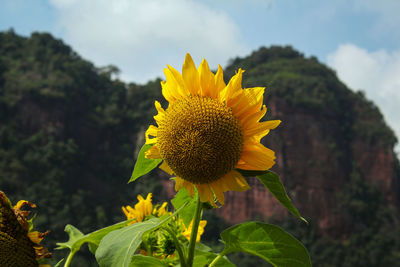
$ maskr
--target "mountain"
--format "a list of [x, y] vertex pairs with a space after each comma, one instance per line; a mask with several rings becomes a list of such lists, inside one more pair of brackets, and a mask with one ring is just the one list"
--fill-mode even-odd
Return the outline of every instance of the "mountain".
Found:
[[[334, 72], [313, 57], [307, 58], [290, 47], [270, 47], [257, 50], [247, 57], [234, 59], [224, 71], [227, 81], [239, 67], [245, 69], [243, 82], [245, 87], [266, 86], [265, 104], [268, 108], [267, 119], [280, 119], [283, 123], [263, 139], [264, 144], [276, 152], [277, 164], [272, 168], [281, 178], [290, 196], [302, 215], [310, 221], [308, 226], [294, 219], [281, 207], [255, 178], [248, 179], [252, 189], [245, 192], [226, 192], [226, 205], [217, 211], [218, 216], [209, 212], [205, 214], [209, 221], [204, 239], [214, 242], [216, 234], [226, 226], [249, 219], [275, 220], [300, 239], [309, 249], [315, 266], [395, 266], [399, 263], [400, 235], [398, 218], [400, 166], [392, 147], [397, 141], [392, 131], [386, 124], [378, 108], [360, 92], [353, 92], [338, 80]], [[160, 101], [165, 108], [166, 103], [161, 95], [160, 80], [156, 79], [144, 85], [128, 84], [112, 78], [119, 70], [114, 66], [97, 67], [83, 59], [62, 41], [44, 33], [35, 33], [28, 37], [20, 37], [12, 31], [0, 33], [0, 188], [15, 202], [20, 199], [26, 199], [38, 205], [37, 225], [41, 231], [52, 230], [46, 242], [51, 249], [57, 242], [68, 239], [63, 230], [67, 223], [73, 224], [85, 233], [122, 220], [121, 205], [134, 204], [137, 193], [153, 192], [155, 202], [165, 200], [173, 194], [172, 185], [165, 173], [155, 170], [134, 183], [127, 184], [139, 149], [144, 142], [144, 131], [155, 115], [154, 100]], [[254, 266], [256, 259], [241, 256], [234, 259], [238, 266]], [[96, 266], [82, 255], [77, 266]], [[55, 258], [59, 259], [64, 256], [62, 251], [56, 253]]]
[[[244, 87], [267, 86], [265, 103], [269, 110], [268, 119], [282, 119], [281, 126], [264, 138], [265, 145], [276, 152], [277, 162], [273, 170], [279, 173], [295, 205], [303, 215], [313, 220], [324, 233], [336, 237], [346, 236], [351, 229], [351, 223], [343, 215], [344, 210], [339, 209], [339, 192], [357, 176], [370, 185], [377, 187], [384, 196], [387, 204], [396, 209], [399, 207], [399, 165], [393, 149], [397, 140], [392, 130], [387, 126], [380, 111], [372, 102], [367, 100], [362, 92], [353, 92], [340, 82], [334, 72], [313, 57], [307, 58], [290, 47], [273, 47], [259, 49], [246, 58], [236, 58], [226, 70], [228, 78], [239, 68], [245, 69], [244, 80]], [[219, 212], [230, 221], [237, 222], [257, 216], [275, 216], [281, 218], [288, 215], [286, 210], [266, 193], [260, 183], [253, 178], [253, 190], [243, 193], [230, 192], [226, 206]]]

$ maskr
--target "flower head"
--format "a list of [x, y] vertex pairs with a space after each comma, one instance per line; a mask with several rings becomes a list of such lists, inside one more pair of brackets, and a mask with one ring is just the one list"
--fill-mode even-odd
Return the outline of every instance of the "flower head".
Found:
[[[161, 229], [147, 233], [143, 237], [143, 241], [138, 250], [138, 254], [155, 256], [160, 258], [167, 259], [173, 262], [177, 261], [175, 254], [176, 247], [171, 236], [172, 232], [175, 237], [184, 242], [190, 242], [193, 220], [187, 228], [182, 219], [174, 216], [168, 223], [169, 233]], [[167, 202], [163, 202], [162, 206], [156, 205], [153, 208], [152, 199], [152, 195], [150, 192], [145, 199], [140, 195], [137, 196], [139, 202], [132, 208], [131, 206], [121, 207], [128, 220], [135, 219], [129, 224], [142, 222], [155, 217], [161, 217], [166, 214], [173, 214], [167, 210]], [[196, 242], [200, 242], [201, 235], [204, 233], [204, 228], [207, 224], [207, 220], [201, 220], [199, 226], [196, 238]]]
[[37, 205], [24, 200], [19, 201], [13, 208], [11, 203], [4, 193], [0, 191], [0, 266], [39, 266], [38, 260], [51, 257], [51, 254], [40, 243], [48, 232], [42, 233], [36, 231], [32, 231], [32, 220], [28, 220], [27, 218], [30, 213], [29, 211], [20, 210], [23, 206], [28, 205], [34, 209]]
[[220, 65], [215, 75], [210, 71], [207, 61], [203, 60], [198, 69], [188, 53], [182, 68], [182, 75], [176, 70], [170, 66], [164, 70], [166, 81], [161, 82], [163, 95], [170, 104], [165, 111], [157, 100], [155, 104], [158, 114], [154, 117], [159, 127], [151, 125], [146, 132], [146, 144], [154, 144], [146, 153], [146, 158], [162, 158], [163, 162], [160, 168], [169, 173], [177, 175], [175, 187], [177, 191], [184, 186], [193, 197], [195, 187], [199, 193], [202, 202], [209, 202], [214, 205], [216, 199], [224, 205], [224, 192], [231, 190], [236, 191], [244, 191], [249, 189], [249, 185], [243, 176], [234, 169], [255, 170], [268, 170], [274, 165], [275, 155], [273, 151], [263, 146], [260, 141], [270, 130], [275, 128], [280, 124], [279, 120], [259, 122], [266, 112], [266, 108], [263, 104], [263, 95], [265, 88], [261, 87], [242, 89], [241, 85], [243, 72], [240, 68], [227, 85], [223, 79], [223, 72]]
[[[183, 229], [182, 235], [188, 240], [190, 241], [190, 238], [192, 230], [193, 220], [188, 227], [185, 226], [181, 220], [180, 223]], [[204, 233], [204, 229], [207, 223], [207, 221], [205, 220], [200, 220], [200, 221], [196, 238], [196, 242], [200, 242], [201, 235]]]
[[152, 215], [158, 217], [160, 217], [167, 213], [166, 209], [167, 203], [168, 202], [164, 202], [160, 207], [157, 206], [153, 207], [152, 200], [152, 193], [149, 193], [145, 199], [140, 195], [136, 196], [139, 202], [132, 208], [131, 206], [122, 207], [122, 209], [128, 220], [133, 219], [134, 219], [130, 224], [137, 222], [141, 222], [145, 220], [147, 216]]
[[[153, 207], [152, 200], [152, 193], [149, 193], [145, 199], [140, 195], [137, 196], [138, 202], [133, 208], [129, 205], [121, 208], [128, 220], [134, 219], [130, 224], [144, 221], [148, 219], [152, 216], [156, 217], [160, 217], [166, 214], [172, 214], [167, 209], [167, 202], [165, 202], [161, 205], [157, 205]], [[187, 228], [184, 224], [182, 219], [178, 219], [174, 218], [173, 222], [180, 233], [183, 236], [188, 240], [190, 240], [190, 236], [193, 222], [191, 222]], [[195, 241], [199, 242], [201, 236], [204, 232], [204, 228], [208, 222], [205, 220], [201, 220], [200, 223], [197, 237]]]

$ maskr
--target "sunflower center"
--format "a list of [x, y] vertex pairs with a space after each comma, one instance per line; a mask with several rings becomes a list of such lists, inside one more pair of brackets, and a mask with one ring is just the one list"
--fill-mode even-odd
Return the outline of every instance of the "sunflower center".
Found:
[[196, 184], [210, 183], [217, 180], [227, 173], [232, 170], [240, 159], [243, 147], [243, 136], [241, 126], [237, 118], [233, 115], [232, 110], [218, 100], [207, 97], [192, 96], [178, 101], [167, 108], [163, 122], [159, 125], [159, 129], [157, 134], [158, 140], [158, 145], [161, 156], [173, 170], [177, 176]]

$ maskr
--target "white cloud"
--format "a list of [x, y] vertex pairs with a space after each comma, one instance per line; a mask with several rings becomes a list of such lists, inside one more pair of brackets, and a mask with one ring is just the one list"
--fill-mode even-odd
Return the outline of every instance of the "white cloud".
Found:
[[389, 124], [395, 131], [398, 137], [400, 137], [400, 114], [399, 110], [400, 102], [400, 50], [389, 52], [385, 50], [380, 50], [371, 52], [352, 44], [345, 44], [339, 46], [336, 51], [328, 55], [328, 65], [337, 71], [339, 78], [352, 88], [358, 90], [364, 90], [369, 98], [373, 100], [379, 107], [383, 113]]
[[161, 0], [142, 1], [138, 0], [49, 0], [57, 8], [59, 15], [58, 25], [65, 34], [64, 39], [84, 57], [100, 65], [113, 64], [118, 66], [122, 71], [122, 78], [136, 82], [145, 82], [158, 76], [163, 77], [162, 69], [168, 64], [173, 65], [179, 70], [186, 52], [191, 53], [198, 65], [203, 57], [207, 59], [211, 68], [215, 68], [219, 64], [225, 64], [228, 59], [244, 53], [249, 52], [245, 46], [238, 28], [230, 17], [220, 11], [216, 11], [201, 3], [191, 0], [173, 0], [169, 1]]

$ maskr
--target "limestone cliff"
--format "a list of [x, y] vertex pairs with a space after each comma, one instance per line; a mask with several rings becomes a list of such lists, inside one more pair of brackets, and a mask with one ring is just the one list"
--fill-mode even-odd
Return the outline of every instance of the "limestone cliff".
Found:
[[[345, 233], [349, 226], [339, 207], [338, 193], [348, 182], [355, 171], [369, 183], [378, 187], [386, 198], [387, 203], [392, 206], [398, 206], [398, 173], [396, 169], [396, 157], [393, 150], [396, 139], [393, 133], [385, 123], [379, 110], [360, 93], [354, 93], [338, 80], [334, 72], [313, 58], [307, 58], [288, 47], [272, 47], [268, 49], [262, 48], [248, 57], [235, 59], [227, 70], [225, 77], [230, 77], [238, 67], [245, 69], [244, 87], [266, 86], [265, 103], [269, 109], [266, 119], [281, 119], [282, 124], [263, 139], [264, 144], [276, 152], [277, 160], [273, 170], [278, 173], [295, 205], [302, 215], [314, 221], [323, 232], [332, 236], [339, 236]], [[272, 216], [281, 219], [289, 215], [256, 178], [249, 178], [252, 189], [246, 192], [227, 192], [226, 197], [226, 205], [217, 212], [232, 223], [236, 223], [256, 217]]]

